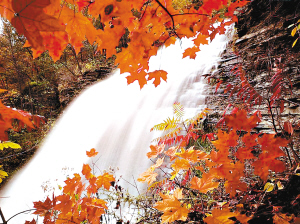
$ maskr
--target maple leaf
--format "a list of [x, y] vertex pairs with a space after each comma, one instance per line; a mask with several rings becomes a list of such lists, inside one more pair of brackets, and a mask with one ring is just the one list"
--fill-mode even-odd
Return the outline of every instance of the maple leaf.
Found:
[[248, 159], [252, 159], [256, 158], [253, 154], [252, 152], [253, 148], [245, 147], [241, 147], [235, 152], [235, 156], [242, 162], [244, 162], [244, 160]]
[[49, 32], [60, 31], [65, 31], [65, 25], [59, 20], [53, 16], [46, 14], [42, 9], [50, 5], [50, 0], [42, 0], [38, 1], [34, 0], [29, 1], [25, 0], [12, 0], [12, 8], [15, 13], [15, 17], [11, 19], [11, 23], [16, 29], [19, 34], [24, 34], [29, 42], [34, 48], [38, 47], [43, 46], [43, 39], [39, 32], [44, 31]]
[[149, 75], [148, 77], [148, 81], [152, 79], [154, 79], [153, 83], [155, 86], [156, 88], [161, 82], [160, 78], [161, 79], [164, 79], [162, 80], [167, 81], [167, 72], [163, 70], [157, 70], [153, 72], [149, 72], [148, 75]]
[[208, 37], [209, 36], [200, 34], [198, 35], [197, 36], [193, 41], [195, 45], [199, 47], [201, 43], [202, 44], [205, 45], [203, 44], [208, 44], [208, 40], [207, 39]]
[[247, 111], [243, 110], [234, 110], [235, 112], [229, 115], [226, 115], [225, 118], [226, 125], [229, 127], [231, 127], [236, 130], [242, 130], [249, 131], [253, 128], [257, 126], [257, 122], [258, 123], [262, 120], [259, 118], [259, 114], [260, 113], [256, 112], [249, 118], [247, 116]]
[[219, 129], [217, 133], [218, 139], [219, 140], [212, 141], [213, 145], [219, 150], [219, 152], [225, 153], [226, 151], [228, 154], [228, 149], [237, 145], [238, 143], [239, 136], [237, 135], [235, 131], [231, 131], [228, 133], [224, 132]]
[[52, 224], [51, 217], [53, 214], [54, 208], [56, 205], [56, 196], [55, 198], [53, 193], [53, 200], [51, 200], [48, 196], [44, 202], [39, 201], [37, 202], [33, 202], [34, 204], [34, 208], [36, 208], [36, 211], [32, 214], [38, 214], [40, 216], [44, 217], [44, 223], [47, 223]]
[[191, 168], [191, 166], [188, 160], [184, 159], [176, 159], [174, 163], [171, 166], [177, 174], [180, 170], [189, 170], [187, 169]]
[[97, 193], [98, 189], [99, 189], [96, 183], [97, 179], [98, 178], [94, 176], [89, 179], [89, 184], [87, 188], [87, 191], [88, 195], [95, 193]]
[[215, 224], [219, 223], [226, 224], [233, 224], [237, 222], [235, 221], [228, 219], [234, 217], [241, 223], [248, 223], [246, 222], [252, 218], [247, 216], [236, 211], [231, 213], [230, 208], [223, 208], [222, 210], [220, 209], [213, 209], [212, 211], [212, 215], [205, 218], [204, 217], [204, 221], [208, 224]]
[[158, 158], [155, 164], [151, 166], [152, 171], [153, 170], [159, 167], [163, 164], [164, 160], [164, 158]]
[[19, 127], [20, 127], [24, 124], [28, 125], [27, 126], [27, 128], [35, 128], [31, 120], [32, 119], [32, 115], [23, 111], [13, 109], [2, 104], [1, 100], [0, 102], [0, 112], [1, 116], [0, 123], [0, 140], [4, 141], [8, 140], [8, 136], [6, 132], [9, 129], [13, 129], [12, 123], [14, 119], [16, 119], [20, 121], [19, 123]]
[[174, 147], [170, 147], [166, 152], [165, 150], [164, 154], [170, 157], [170, 161], [173, 161], [175, 159], [175, 155], [177, 151], [178, 147], [172, 146]]
[[155, 158], [160, 154], [162, 153], [165, 147], [165, 144], [161, 144], [159, 145], [150, 145], [151, 152], [149, 152], [148, 151], [147, 156], [150, 160], [150, 158]]
[[25, 224], [36, 224], [36, 221], [34, 219], [31, 221], [26, 221]]
[[87, 180], [88, 180], [93, 177], [93, 174], [91, 173], [91, 169], [89, 165], [88, 164], [84, 164], [82, 170], [82, 174], [84, 175]]
[[39, 214], [43, 216], [45, 216], [49, 211], [50, 210], [55, 206], [55, 201], [52, 202], [50, 198], [48, 196], [44, 202], [40, 201], [36, 202], [32, 202], [34, 203], [34, 208], [36, 208], [36, 211], [32, 214]]
[[159, 175], [157, 173], [153, 172], [153, 170], [154, 169], [150, 168], [148, 170], [141, 174], [140, 174], [138, 179], [136, 179], [140, 182], [147, 182], [148, 184], [149, 185], [157, 179], [155, 178]]
[[247, 189], [247, 184], [242, 182], [238, 179], [231, 181], [226, 181], [224, 185], [227, 193], [229, 193], [231, 197], [234, 197], [236, 195], [237, 191], [238, 190], [242, 192], [243, 192], [247, 191], [248, 187]]
[[217, 177], [215, 176], [210, 174], [204, 173], [202, 173], [202, 178], [195, 177], [194, 176], [190, 182], [191, 186], [191, 188], [199, 191], [203, 193], [207, 193], [209, 191], [214, 189], [218, 187], [219, 184], [220, 183], [211, 181]]
[[[134, 81], [138, 81], [140, 88], [142, 89], [145, 84], [147, 84], [147, 82], [146, 77], [145, 77], [147, 73], [145, 71], [141, 71], [138, 73], [134, 73], [126, 77], [128, 85], [129, 84], [130, 84], [134, 82]], [[124, 70], [125, 73], [128, 70]]]
[[71, 211], [73, 206], [73, 202], [70, 197], [70, 195], [65, 194], [61, 194], [63, 195], [60, 195], [56, 197], [57, 201], [61, 202], [60, 203], [55, 205], [54, 209], [62, 212], [62, 214], [66, 214], [70, 212]]
[[155, 204], [154, 208], [155, 208], [163, 212], [165, 212], [164, 213], [161, 218], [162, 218], [162, 223], [170, 223], [175, 221], [176, 220], [180, 220], [185, 221], [187, 218], [189, 211], [184, 204], [183, 204], [177, 199], [181, 199], [183, 198], [182, 193], [182, 189], [176, 188], [173, 195], [167, 195], [160, 193], [161, 198], [162, 196], [163, 201], [160, 201]]
[[269, 169], [270, 170], [277, 172], [283, 172], [286, 168], [285, 163], [279, 160], [272, 158], [272, 156], [268, 153], [261, 153], [259, 156], [259, 160], [256, 161], [252, 163], [252, 166], [254, 166], [254, 174], [258, 175], [262, 180], [267, 181], [269, 173]]
[[199, 52], [200, 51], [199, 47], [195, 46], [191, 48], [188, 48], [185, 50], [183, 54], [183, 58], [188, 57], [188, 55], [191, 59], [195, 59], [196, 57], [196, 52]]
[[[67, 24], [65, 28], [65, 30], [68, 34], [69, 38], [69, 43], [70, 43], [74, 46], [76, 46], [76, 43], [80, 43], [86, 38], [88, 39], [90, 43], [92, 43], [97, 40], [97, 36], [102, 34], [104, 32], [101, 30], [96, 30], [91, 21], [80, 13], [76, 13], [72, 10], [66, 7], [64, 7], [62, 11], [60, 13], [60, 17], [59, 17], [64, 24]], [[80, 49], [81, 46], [83, 46], [81, 43], [79, 47], [75, 47], [76, 53], [79, 53]]]
[[8, 20], [11, 21], [11, 19], [15, 16], [14, 14], [14, 10], [12, 8], [12, 0], [1, 0], [0, 3], [0, 12], [1, 16], [2, 16]]
[[245, 145], [245, 147], [252, 148], [257, 145], [257, 142], [258, 134], [252, 134], [248, 133], [244, 135], [243, 134], [242, 140]]
[[99, 153], [97, 152], [96, 152], [95, 148], [93, 148], [89, 151], [86, 151], [86, 155], [89, 157], [93, 157], [97, 155]]
[[274, 224], [287, 224], [291, 223], [292, 220], [293, 222], [293, 216], [289, 216], [285, 214], [280, 213], [276, 213], [275, 215], [274, 213], [273, 220]]
[[96, 183], [98, 188], [101, 188], [103, 186], [106, 190], [110, 190], [109, 189], [111, 185], [111, 182], [114, 182], [115, 180], [116, 179], [112, 175], [108, 173], [104, 173], [104, 174], [97, 177]]
[[205, 159], [208, 157], [208, 156], [209, 155], [204, 152], [199, 150], [195, 150], [191, 147], [187, 150], [182, 149], [181, 153], [178, 153], [177, 155], [193, 163], [195, 163]]

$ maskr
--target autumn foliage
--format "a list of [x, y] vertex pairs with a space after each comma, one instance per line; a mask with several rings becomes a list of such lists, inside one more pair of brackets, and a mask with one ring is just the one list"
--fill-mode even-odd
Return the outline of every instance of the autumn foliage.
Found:
[[[99, 223], [101, 217], [107, 208], [107, 201], [97, 198], [97, 193], [100, 188], [108, 190], [113, 186], [115, 179], [110, 173], [103, 173], [102, 175], [96, 176], [91, 173], [92, 169], [88, 164], [84, 164], [82, 168], [82, 175], [75, 173], [73, 177], [66, 180], [61, 195], [52, 197], [51, 200], [48, 196], [45, 201], [34, 202], [34, 208], [36, 209], [34, 213], [44, 218], [44, 223], [62, 223], [80, 223], [87, 222], [93, 224]], [[90, 157], [96, 156], [95, 149], [92, 149], [86, 153]], [[26, 223], [37, 223], [34, 219], [30, 222], [26, 220]]]
[[[168, 148], [163, 141], [158, 140], [158, 144], [150, 146], [151, 152], [147, 153], [148, 158], [156, 159], [156, 163], [140, 176], [139, 181], [147, 182], [149, 186], [149, 191], [160, 191], [161, 200], [156, 203], [154, 207], [162, 212], [162, 223], [169, 223], [179, 220], [191, 220], [195, 214], [201, 215], [205, 223], [234, 223], [235, 219], [242, 223], [246, 223], [254, 217], [254, 212], [246, 215], [243, 203], [232, 205], [227, 203], [237, 197], [248, 197], [245, 192], [254, 191], [256, 184], [262, 184], [266, 193], [274, 190], [274, 184], [266, 181], [271, 179], [276, 180], [277, 185], [282, 189], [280, 174], [287, 170], [286, 161], [287, 154], [283, 151], [290, 141], [274, 134], [258, 133], [254, 130], [261, 120], [259, 110], [248, 117], [246, 110], [234, 108], [231, 113], [223, 117], [220, 122], [221, 126], [213, 136], [207, 134], [203, 133], [203, 128], [199, 131], [190, 120], [185, 120], [186, 124], [193, 124], [187, 130], [186, 137], [191, 130], [198, 136], [195, 141], [187, 138], [183, 145], [182, 138], [178, 135], [173, 135], [173, 140]], [[207, 152], [201, 145], [209, 143], [204, 138], [210, 136], [211, 150]], [[212, 213], [207, 203], [215, 199], [219, 201], [214, 207]], [[281, 223], [276, 219], [276, 215], [280, 216], [284, 215], [278, 210], [274, 217], [274, 223]], [[165, 179], [157, 179], [158, 173], [163, 171]], [[166, 124], [161, 130], [166, 131], [165, 135], [170, 135]], [[174, 106], [174, 112], [178, 110], [178, 102]], [[172, 126], [173, 118], [166, 121]], [[171, 189], [174, 193], [168, 193]], [[166, 172], [171, 169], [172, 173]], [[175, 139], [179, 137], [181, 141]], [[294, 217], [290, 217], [290, 222]]]
[[[16, 110], [18, 109], [8, 107], [2, 104], [1, 100], [0, 103], [0, 150], [3, 150], [5, 148], [21, 148], [21, 146], [16, 143], [10, 142], [8, 136], [8, 131], [10, 130], [19, 131], [23, 128], [26, 128], [30, 130], [39, 127], [40, 123], [45, 123], [45, 119], [43, 117], [36, 115], [31, 115], [31, 114], [21, 110]], [[1, 184], [3, 178], [7, 177], [8, 175], [5, 171], [1, 170], [0, 171], [0, 182]], [[1, 164], [0, 169], [2, 166]]]
[[[276, 190], [274, 194], [283, 195], [284, 187], [282, 183], [297, 176], [299, 157], [292, 148], [292, 158], [288, 149], [292, 143], [289, 136], [293, 134], [293, 128], [290, 122], [285, 122], [281, 132], [265, 133], [257, 131], [256, 127], [261, 121], [260, 111], [245, 110], [249, 106], [262, 103], [263, 97], [251, 86], [241, 67], [234, 67], [231, 72], [241, 80], [238, 86], [226, 85], [225, 92], [242, 100], [244, 106], [235, 107], [224, 115], [218, 123], [218, 127], [205, 131], [204, 123], [209, 113], [208, 108], [191, 119], [183, 119], [184, 109], [179, 102], [174, 104], [174, 116], [153, 127], [150, 131], [163, 131], [164, 135], [155, 140], [146, 156], [154, 163], [137, 180], [148, 184], [148, 197], [140, 199], [148, 202], [145, 210], [151, 208], [151, 218], [146, 211], [138, 223], [150, 223], [154, 218], [164, 223], [180, 222], [219, 223], [253, 223], [259, 217], [258, 210], [266, 195]], [[148, 59], [157, 53], [159, 47], [173, 45], [178, 38], [193, 37], [194, 46], [184, 51], [183, 57], [195, 58], [197, 52], [201, 50], [201, 44], [208, 44], [216, 35], [225, 33], [225, 27], [237, 21], [235, 14], [236, 10], [246, 5], [248, 1], [239, 0], [235, 1], [223, 0], [184, 1], [174, 0], [138, 0], [79, 1], [69, 0], [0, 0], [0, 14], [10, 21], [19, 34], [23, 34], [27, 39], [24, 47], [32, 47], [33, 55], [37, 57], [46, 50], [54, 60], [58, 60], [68, 44], [73, 45], [76, 54], [82, 49], [84, 39], [94, 44], [108, 56], [116, 55], [116, 61], [122, 73], [128, 72], [127, 80], [128, 84], [138, 81], [141, 88], [151, 80], [156, 87], [163, 81], [167, 81], [167, 72], [160, 70], [149, 72]], [[34, 202], [35, 214], [43, 217], [45, 224], [64, 223], [99, 223], [108, 210], [108, 202], [98, 195], [101, 190], [111, 191], [117, 179], [108, 171], [96, 176], [89, 164], [83, 164], [81, 174], [75, 173], [73, 177], [66, 180], [61, 195], [49, 197], [43, 201]], [[17, 130], [25, 126], [30, 129], [39, 125], [40, 118], [21, 111], [12, 109], [0, 104], [0, 141], [7, 141], [7, 129]], [[270, 96], [268, 100], [270, 113], [272, 113], [272, 106], [280, 104], [280, 94], [286, 90], [281, 83], [285, 78], [280, 67], [271, 79], [272, 85], [269, 91]], [[281, 205], [269, 203], [272, 210], [269, 220], [275, 223], [290, 223], [299, 221], [298, 212], [287, 213]], [[300, 195], [296, 195], [288, 206], [299, 206]], [[0, 147], [19, 147], [8, 142], [1, 142]], [[87, 152], [88, 158], [98, 155], [94, 148]], [[298, 25], [294, 24], [292, 35], [299, 31]], [[4, 171], [0, 171], [0, 180], [7, 175]], [[223, 82], [219, 80], [216, 91]], [[35, 219], [25, 224], [37, 223]], [[127, 43], [121, 44], [121, 38]], [[118, 200], [116, 208], [121, 205]], [[278, 107], [282, 110], [284, 104]], [[286, 175], [288, 168], [290, 173]]]
[[[11, 22], [19, 34], [23, 34], [27, 38], [26, 47], [31, 46], [35, 57], [47, 50], [55, 61], [59, 59], [63, 51], [69, 43], [75, 48], [77, 54], [83, 45], [82, 41], [87, 40], [91, 43], [97, 43], [99, 51], [104, 48], [107, 56], [118, 55], [116, 60], [122, 73], [128, 72], [131, 74], [127, 78], [128, 83], [138, 81], [141, 88], [149, 81], [153, 80], [155, 86], [159, 85], [162, 80], [167, 81], [167, 72], [159, 70], [149, 73], [148, 61], [151, 56], [156, 54], [160, 46], [174, 44], [177, 38], [198, 36], [194, 39], [194, 47], [185, 51], [183, 57], [195, 58], [195, 53], [200, 50], [200, 44], [208, 44], [208, 39], [212, 40], [217, 34], [225, 34], [225, 26], [237, 21], [235, 14], [236, 9], [247, 4], [246, 0], [231, 1], [227, 0], [217, 1], [175, 1], [170, 0], [164, 1], [154, 0], [150, 1], [142, 0], [125, 0], [119, 1], [115, 0], [103, 1], [98, 0], [94, 1], [54, 0], [3, 0], [0, 4], [0, 14]], [[127, 47], [120, 46], [120, 39], [125, 35], [128, 40]]]

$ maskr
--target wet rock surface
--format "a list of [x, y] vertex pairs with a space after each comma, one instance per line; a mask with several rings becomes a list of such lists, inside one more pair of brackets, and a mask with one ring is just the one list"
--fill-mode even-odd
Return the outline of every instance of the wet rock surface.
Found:
[[[296, 23], [300, 18], [300, 2], [296, 0], [284, 1], [270, 1], [254, 0], [247, 6], [239, 16], [239, 23], [235, 25], [236, 29], [236, 34], [222, 55], [222, 59], [219, 66], [214, 74], [210, 76], [210, 83], [215, 84], [222, 81], [219, 90], [215, 91], [217, 85], [210, 85], [208, 88], [208, 94], [206, 101], [209, 108], [216, 110], [212, 120], [213, 122], [217, 122], [226, 107], [231, 103], [237, 105], [241, 105], [243, 101], [248, 102], [249, 106], [254, 110], [260, 110], [264, 121], [259, 125], [259, 129], [268, 132], [272, 132], [275, 124], [276, 128], [280, 130], [280, 125], [277, 121], [273, 121], [268, 108], [269, 101], [275, 93], [276, 83], [274, 83], [274, 78], [281, 78], [280, 84], [283, 88], [279, 92], [280, 95], [276, 96], [272, 108], [274, 115], [273, 119], [278, 117], [282, 118], [282, 122], [289, 121], [296, 125], [300, 116], [300, 45], [299, 43], [292, 47], [293, 42], [298, 36], [291, 37], [292, 24]], [[242, 81], [237, 73], [237, 68], [241, 68], [248, 82], [258, 94], [262, 97], [262, 101], [260, 105], [254, 104], [254, 99], [250, 100], [251, 94], [244, 89], [239, 95], [243, 95], [243, 97], [238, 96], [239, 89], [232, 94], [232, 90], [226, 91], [228, 84], [235, 86], [240, 85]], [[285, 109], [280, 113], [280, 106]]]

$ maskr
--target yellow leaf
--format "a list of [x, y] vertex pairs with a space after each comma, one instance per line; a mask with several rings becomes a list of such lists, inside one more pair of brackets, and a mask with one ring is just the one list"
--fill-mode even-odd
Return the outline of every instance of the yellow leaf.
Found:
[[294, 36], [295, 35], [297, 31], [297, 27], [296, 27], [292, 30], [291, 35]]
[[269, 182], [267, 182], [264, 187], [264, 191], [269, 192], [273, 191], [274, 187], [274, 184]]
[[5, 142], [6, 146], [8, 146], [10, 148], [17, 149], [22, 147], [20, 145], [16, 143], [10, 142], [6, 141], [8, 142]]
[[294, 47], [298, 40], [298, 38], [293, 42], [292, 47]]
[[182, 189], [176, 188], [173, 195], [164, 194], [160, 193], [161, 198], [162, 196], [163, 201], [160, 201], [155, 204], [154, 208], [155, 208], [163, 212], [165, 212], [164, 213], [161, 218], [162, 218], [162, 223], [170, 223], [175, 221], [176, 220], [180, 220], [185, 221], [187, 218], [189, 211], [189, 210], [186, 205], [181, 203], [178, 199], [182, 199], [183, 197], [182, 193]]
[[192, 166], [189, 163], [189, 161], [185, 159], [176, 159], [174, 163], [170, 166], [175, 170], [173, 171], [179, 172], [181, 170], [187, 170]]
[[22, 147], [19, 145], [19, 144], [7, 141], [5, 142], [0, 142], [0, 150], [3, 150], [5, 148], [10, 148], [17, 149]]
[[278, 181], [277, 184], [278, 190], [282, 190], [284, 187], [280, 181]]
[[[5, 171], [1, 170], [0, 171], [0, 183], [1, 183], [3, 178], [7, 177], [8, 175]], [[0, 168], [2, 167], [1, 165]]]

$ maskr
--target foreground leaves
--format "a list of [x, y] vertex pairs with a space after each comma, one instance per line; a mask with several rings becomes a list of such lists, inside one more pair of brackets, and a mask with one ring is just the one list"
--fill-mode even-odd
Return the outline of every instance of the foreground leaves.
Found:
[[[248, 223], [246, 222], [252, 218], [245, 215], [243, 215], [238, 212], [235, 211], [235, 212], [230, 211], [230, 208], [226, 207], [228, 208], [218, 209], [213, 209], [212, 212], [211, 216], [206, 217], [204, 220], [207, 224], [215, 224], [219, 223], [226, 224], [233, 224], [237, 222], [233, 220], [237, 220], [241, 223]], [[234, 218], [236, 219], [229, 219], [231, 218], [235, 217]]]
[[176, 220], [180, 220], [185, 221], [189, 212], [189, 211], [186, 207], [186, 205], [182, 203], [178, 200], [183, 198], [182, 189], [176, 188], [173, 195], [164, 194], [160, 193], [161, 198], [162, 196], [163, 201], [157, 202], [154, 207], [155, 208], [163, 212], [162, 219], [162, 223], [170, 223]]
[[[237, 19], [234, 13], [236, 9], [247, 4], [248, 0], [242, 0], [233, 2], [229, 0], [215, 1], [203, 1], [200, 6], [198, 2], [186, 2], [178, 5], [172, 1], [120, 0], [98, 1], [90, 1], [30, 0], [2, 0], [0, 6], [0, 14], [11, 22], [19, 34], [23, 34], [27, 39], [26, 47], [31, 46], [36, 57], [47, 50], [54, 60], [58, 60], [68, 43], [73, 45], [77, 54], [83, 45], [82, 42], [87, 39], [90, 43], [96, 43], [100, 51], [105, 50], [107, 56], [118, 55], [116, 60], [122, 73], [128, 72], [127, 80], [128, 84], [138, 81], [141, 88], [152, 79], [155, 86], [159, 85], [161, 80], [167, 81], [167, 73], [161, 70], [149, 72], [148, 62], [150, 57], [156, 54], [161, 45], [168, 46], [175, 43], [176, 38], [191, 37], [197, 35], [194, 41], [195, 47], [185, 50], [184, 57], [195, 58], [200, 45], [209, 43], [207, 39], [213, 40], [216, 34], [224, 34], [225, 26], [234, 23]], [[128, 42], [126, 48], [120, 47], [120, 40], [127, 31]]]
[[[87, 223], [95, 224], [100, 222], [101, 215], [105, 214], [107, 207], [107, 201], [98, 198], [96, 194], [100, 188], [109, 190], [115, 180], [115, 178], [110, 173], [105, 173], [96, 177], [96, 176], [91, 173], [91, 168], [88, 164], [84, 164], [82, 170], [82, 175], [86, 177], [83, 179], [81, 175], [75, 173], [73, 178], [66, 179], [62, 194], [58, 196], [53, 196], [51, 200], [48, 196], [45, 201], [34, 202], [34, 206], [37, 210], [33, 213], [44, 217], [44, 223], [48, 224], [79, 223]], [[95, 154], [94, 148], [86, 153], [89, 154]]]

